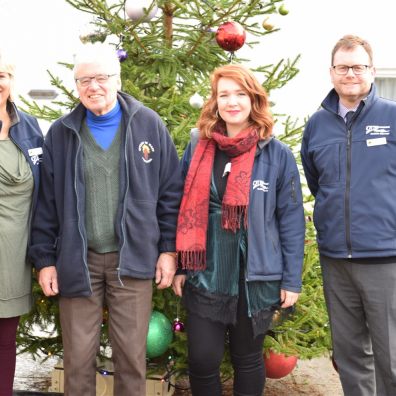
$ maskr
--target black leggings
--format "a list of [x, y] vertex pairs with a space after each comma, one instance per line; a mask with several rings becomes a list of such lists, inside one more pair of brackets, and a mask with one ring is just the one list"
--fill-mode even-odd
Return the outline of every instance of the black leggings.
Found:
[[263, 359], [263, 349], [264, 333], [254, 338], [251, 321], [247, 314], [247, 305], [244, 287], [240, 288], [240, 297], [238, 302], [237, 319], [236, 325], [226, 325], [203, 318], [190, 312], [188, 319], [187, 328], [189, 363], [189, 376], [192, 396], [221, 396], [220, 365], [223, 358], [225, 339], [228, 330], [231, 360], [234, 371], [234, 396], [261, 396], [265, 385], [265, 371]]

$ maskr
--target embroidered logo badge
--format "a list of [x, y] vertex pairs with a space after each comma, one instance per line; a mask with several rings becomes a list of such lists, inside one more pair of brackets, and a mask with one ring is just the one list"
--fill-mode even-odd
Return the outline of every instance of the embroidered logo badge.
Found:
[[366, 127], [366, 135], [369, 134], [373, 136], [376, 135], [389, 135], [390, 133], [390, 126], [369, 125], [368, 125]]
[[253, 190], [263, 191], [264, 192], [268, 192], [269, 190], [269, 183], [262, 180], [253, 180]]
[[140, 150], [138, 151], [142, 153], [142, 160], [146, 163], [150, 163], [153, 159], [150, 157], [153, 152], [155, 151], [153, 147], [149, 142], [145, 141], [144, 141], [140, 143], [138, 149]]
[[34, 165], [36, 165], [40, 163], [42, 159], [41, 156], [43, 152], [42, 147], [36, 147], [38, 148], [29, 149], [28, 152], [29, 156]]

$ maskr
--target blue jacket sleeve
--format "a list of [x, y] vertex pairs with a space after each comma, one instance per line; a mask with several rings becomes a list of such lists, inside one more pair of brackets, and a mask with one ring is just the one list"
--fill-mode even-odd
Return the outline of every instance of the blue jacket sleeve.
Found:
[[52, 165], [53, 161], [51, 149], [51, 128], [46, 137], [43, 147], [43, 159], [40, 168], [40, 186], [36, 209], [33, 217], [32, 224], [31, 244], [29, 250], [29, 256], [35, 268], [39, 270], [44, 267], [55, 265], [56, 261], [56, 247], [58, 232], [58, 226], [53, 184], [53, 171]]
[[181, 170], [179, 166], [179, 160], [176, 149], [170, 135], [164, 125], [161, 142], [161, 160], [160, 179], [159, 194], [157, 206], [157, 214], [158, 222], [161, 234], [161, 238], [159, 244], [159, 252], [174, 252], [176, 249], [176, 235], [177, 219], [183, 186], [183, 179], [181, 174]]
[[318, 189], [318, 173], [316, 170], [309, 151], [310, 122], [309, 124], [309, 120], [305, 128], [301, 148], [301, 152], [300, 152], [305, 176], [309, 188], [313, 196], [316, 196]]
[[295, 159], [291, 151], [288, 149], [283, 152], [285, 157], [282, 162], [284, 165], [279, 174], [277, 186], [277, 198], [276, 213], [279, 229], [279, 235], [284, 265], [281, 284], [281, 289], [296, 292], [301, 292], [302, 276], [302, 269], [304, 257], [305, 224], [303, 203], [299, 172], [296, 163]]
[[191, 160], [191, 144], [189, 143], [185, 150], [185, 151], [181, 160], [180, 161], [181, 175], [182, 173], [183, 183], [184, 183], [185, 178], [186, 178]]

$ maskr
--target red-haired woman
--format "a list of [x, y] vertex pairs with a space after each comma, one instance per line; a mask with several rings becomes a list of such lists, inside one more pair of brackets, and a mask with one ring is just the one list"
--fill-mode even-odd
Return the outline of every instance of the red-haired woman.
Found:
[[305, 227], [299, 174], [294, 157], [286, 146], [272, 136], [273, 121], [266, 92], [250, 70], [240, 65], [226, 65], [215, 70], [211, 79], [211, 96], [205, 104], [198, 122], [200, 138], [193, 153], [190, 145], [185, 152], [182, 162], [185, 178], [184, 194], [178, 220], [177, 245], [180, 267], [186, 271], [174, 278], [173, 287], [175, 293], [182, 297], [188, 314], [187, 325], [190, 385], [194, 396], [221, 396], [221, 386], [219, 369], [223, 357], [225, 341], [228, 336], [231, 359], [234, 370], [234, 395], [254, 396], [262, 395], [265, 382], [265, 373], [263, 361], [263, 341], [275, 309], [290, 307], [297, 301], [300, 291]]

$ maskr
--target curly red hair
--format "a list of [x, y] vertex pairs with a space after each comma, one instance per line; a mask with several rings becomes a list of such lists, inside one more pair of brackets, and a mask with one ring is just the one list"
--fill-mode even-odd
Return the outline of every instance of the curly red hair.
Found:
[[271, 135], [274, 123], [272, 115], [270, 111], [268, 96], [265, 90], [260, 84], [252, 72], [247, 68], [241, 65], [235, 64], [229, 64], [215, 69], [211, 76], [211, 96], [205, 103], [202, 109], [197, 125], [200, 131], [201, 138], [211, 138], [212, 131], [223, 131], [227, 129], [224, 121], [218, 117], [217, 94], [217, 89], [219, 78], [229, 78], [238, 83], [249, 96], [251, 101], [250, 125], [257, 128], [260, 139], [265, 139]]

